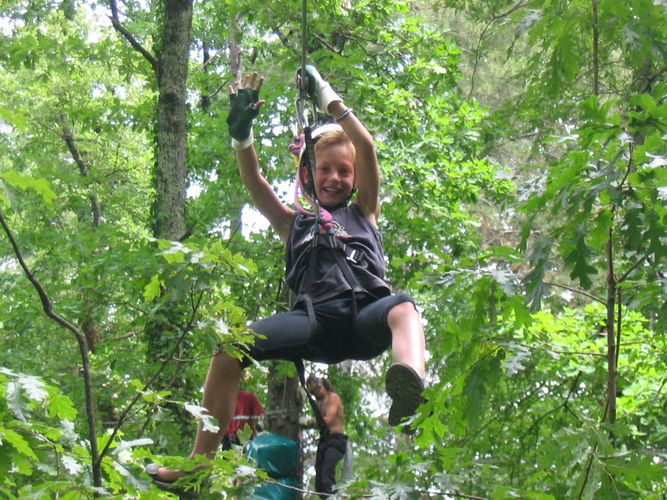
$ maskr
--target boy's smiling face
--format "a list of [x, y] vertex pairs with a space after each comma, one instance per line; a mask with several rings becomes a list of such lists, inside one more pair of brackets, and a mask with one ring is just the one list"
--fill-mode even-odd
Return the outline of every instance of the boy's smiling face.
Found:
[[335, 143], [319, 149], [316, 153], [316, 179], [315, 188], [318, 199], [323, 207], [333, 208], [345, 203], [351, 195], [355, 182], [355, 156], [354, 151], [348, 143]]

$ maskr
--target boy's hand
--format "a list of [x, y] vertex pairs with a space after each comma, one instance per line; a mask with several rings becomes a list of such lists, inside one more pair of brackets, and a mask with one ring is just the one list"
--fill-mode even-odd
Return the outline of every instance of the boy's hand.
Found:
[[230, 103], [230, 110], [226, 120], [232, 141], [232, 147], [236, 150], [245, 149], [253, 143], [252, 128], [253, 119], [258, 115], [260, 107], [266, 102], [259, 99], [259, 92], [264, 81], [263, 77], [259, 77], [254, 71], [251, 75], [246, 75], [238, 86], [230, 85], [229, 89]]
[[323, 79], [316, 68], [311, 65], [306, 65], [305, 68], [308, 75], [308, 93], [315, 102], [316, 105], [321, 112], [328, 112], [328, 106], [335, 101], [342, 101], [342, 98], [334, 91], [329, 83]]

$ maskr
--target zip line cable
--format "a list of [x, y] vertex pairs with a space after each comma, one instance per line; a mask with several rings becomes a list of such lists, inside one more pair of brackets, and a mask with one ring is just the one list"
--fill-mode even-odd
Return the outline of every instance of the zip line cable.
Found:
[[[313, 228], [318, 228], [321, 221], [321, 207], [315, 190], [316, 170], [314, 143], [312, 136], [312, 131], [315, 127], [317, 119], [317, 109], [312, 98], [308, 93], [310, 78], [306, 70], [307, 60], [307, 17], [308, 11], [307, 4], [307, 0], [303, 0], [302, 5], [301, 34], [301, 67], [297, 72], [297, 76], [296, 81], [299, 95], [297, 99], [297, 120], [299, 127], [303, 130], [304, 136], [305, 149], [302, 158], [305, 158], [307, 168], [313, 187], [312, 191], [312, 196], [304, 190], [304, 194], [312, 197], [312, 201], [314, 205], [315, 224]], [[297, 183], [300, 183], [300, 173], [297, 171]]]

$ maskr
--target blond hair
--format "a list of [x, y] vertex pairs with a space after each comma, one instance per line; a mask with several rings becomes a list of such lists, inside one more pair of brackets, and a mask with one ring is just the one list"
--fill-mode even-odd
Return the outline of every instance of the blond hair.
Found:
[[335, 145], [347, 145], [356, 158], [356, 150], [352, 142], [342, 128], [337, 129], [332, 129], [324, 131], [323, 133], [315, 138], [315, 152], [316, 154], [325, 148]]

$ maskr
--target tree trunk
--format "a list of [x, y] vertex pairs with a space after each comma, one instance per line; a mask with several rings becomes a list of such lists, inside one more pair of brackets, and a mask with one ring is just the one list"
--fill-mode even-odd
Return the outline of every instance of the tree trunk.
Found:
[[[303, 413], [305, 399], [300, 387], [298, 375], [287, 377], [281, 374], [280, 361], [272, 361], [269, 366], [268, 387], [268, 408], [277, 418], [268, 418], [268, 431], [298, 442], [300, 454], [299, 461], [299, 470], [297, 474], [297, 487], [303, 488], [303, 434], [302, 429], [298, 422], [299, 416]], [[283, 299], [283, 303], [292, 306], [295, 298], [287, 286], [283, 286], [280, 295]]]
[[298, 418], [303, 409], [304, 400], [300, 388], [298, 377], [282, 377], [278, 368], [279, 362], [271, 362], [269, 367], [268, 386], [268, 409], [277, 417], [268, 419], [268, 431], [293, 440], [299, 444], [300, 455], [300, 468], [297, 474], [297, 487], [302, 487], [303, 475], [303, 438], [301, 428], [298, 424]]
[[186, 235], [185, 221], [187, 158], [187, 132], [186, 111], [187, 83], [193, 9], [192, 0], [166, 0], [162, 36], [162, 44], [157, 66], [157, 74], [159, 90], [157, 134], [156, 197], [154, 212], [154, 233], [157, 238], [177, 240]]
[[269, 407], [272, 413], [277, 414], [276, 418], [270, 418], [268, 424], [269, 431], [299, 442], [301, 438], [301, 430], [298, 424], [298, 417], [302, 410], [304, 401], [300, 388], [298, 377], [282, 377], [278, 368], [278, 362], [271, 362], [269, 369], [268, 386]]
[[[153, 231], [156, 238], [181, 241], [186, 235], [185, 213], [186, 205], [187, 158], [187, 116], [186, 111], [188, 68], [191, 43], [193, 0], [164, 0], [163, 5], [164, 10], [159, 53], [155, 64], [159, 94], [158, 99], [156, 140], [157, 144], [155, 171], [156, 198], [153, 209]], [[164, 358], [176, 336], [181, 335], [178, 326], [183, 315], [188, 312], [186, 305], [170, 302], [161, 306], [150, 318], [145, 327], [148, 362], [155, 362]], [[184, 393], [190, 395], [195, 391], [179, 375], [179, 368], [171, 366], [161, 373], [158, 385], [163, 388], [169, 387], [178, 399]], [[191, 432], [191, 417], [180, 407], [174, 404], [169, 410], [181, 427], [184, 436]]]

